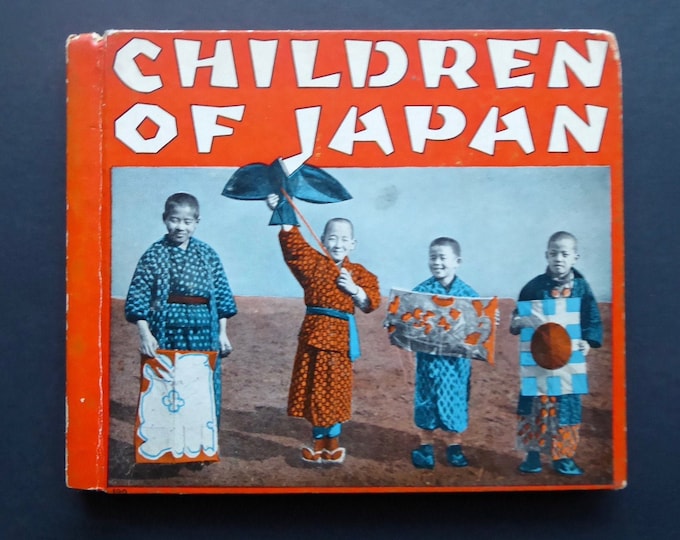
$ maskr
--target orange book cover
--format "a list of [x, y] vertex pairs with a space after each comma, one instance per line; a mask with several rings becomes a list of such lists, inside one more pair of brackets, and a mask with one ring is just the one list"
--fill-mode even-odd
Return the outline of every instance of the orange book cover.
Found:
[[432, 492], [620, 489], [627, 484], [621, 66], [615, 36], [598, 30], [200, 31], [124, 31], [70, 36], [67, 42], [67, 303], [66, 483], [69, 487], [120, 493]]

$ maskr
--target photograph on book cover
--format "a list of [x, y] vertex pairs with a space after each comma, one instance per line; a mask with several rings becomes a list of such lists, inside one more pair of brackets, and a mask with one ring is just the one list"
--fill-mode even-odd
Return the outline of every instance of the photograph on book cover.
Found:
[[[77, 384], [90, 385], [101, 401], [101, 422], [91, 434], [84, 428], [66, 450], [93, 449], [98, 487], [116, 492], [430, 491], [540, 489], [605, 489], [625, 485], [622, 199], [619, 66], [615, 40], [603, 32], [330, 32], [197, 33], [111, 32], [99, 52], [101, 129], [100, 184], [89, 188], [101, 205], [95, 222], [102, 235], [85, 240], [102, 250], [97, 260], [75, 263], [76, 247], [69, 245], [70, 264], [95, 280], [100, 309], [98, 362], [77, 366], [77, 351], [67, 358]], [[88, 198], [77, 187], [92, 185], [70, 171], [68, 197], [74, 207]], [[88, 315], [70, 303], [69, 342], [79, 338], [79, 318]], [[77, 430], [82, 413], [68, 408]], [[330, 53], [335, 48], [346, 53], [341, 64]], [[69, 294], [79, 286], [69, 271]]]

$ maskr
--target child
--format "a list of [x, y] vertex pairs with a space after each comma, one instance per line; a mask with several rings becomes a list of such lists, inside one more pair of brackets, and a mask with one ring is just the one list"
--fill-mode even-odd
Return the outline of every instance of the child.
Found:
[[[551, 455], [554, 470], [563, 475], [579, 475], [583, 473], [573, 460], [578, 444], [581, 419], [581, 398], [577, 393], [559, 396], [520, 396], [518, 406], [519, 422], [517, 440], [518, 449], [527, 452], [525, 460], [519, 466], [520, 471], [526, 473], [537, 473], [542, 470], [540, 452]], [[546, 272], [536, 277], [524, 286], [519, 295], [519, 300], [524, 301], [565, 297], [581, 297], [580, 319], [581, 337], [579, 348], [586, 356], [591, 347], [600, 347], [602, 340], [602, 327], [599, 310], [593, 294], [585, 278], [573, 266], [579, 258], [576, 236], [564, 231], [559, 231], [550, 236], [545, 254], [548, 266]], [[519, 334], [523, 326], [522, 320], [515, 309], [511, 324], [510, 332], [515, 335]], [[539, 445], [541, 439], [546, 442]]]
[[[227, 335], [227, 319], [238, 313], [226, 275], [218, 256], [211, 247], [193, 236], [200, 219], [198, 201], [194, 196], [186, 193], [175, 193], [167, 199], [162, 219], [167, 229], [167, 234], [149, 247], [139, 260], [129, 288], [125, 305], [125, 316], [128, 321], [137, 324], [140, 340], [140, 352], [147, 357], [155, 357], [157, 349], [206, 351], [219, 351], [222, 357], [226, 356], [233, 350]], [[214, 387], [217, 419], [219, 424], [221, 394], [220, 361], [218, 357], [214, 375]]]
[[[419, 352], [416, 355], [416, 373], [414, 407], [414, 417], [416, 426], [420, 428], [420, 447], [412, 451], [412, 463], [416, 468], [433, 469], [435, 464], [433, 444], [434, 440], [434, 430], [440, 429], [447, 433], [447, 462], [454, 467], [465, 467], [469, 463], [462, 450], [462, 433], [468, 428], [468, 411], [471, 365], [469, 358], [432, 355]], [[456, 271], [462, 261], [460, 245], [456, 240], [446, 237], [440, 237], [432, 241], [429, 248], [429, 266], [432, 276], [412, 290], [419, 292], [454, 296], [473, 297], [479, 295], [456, 275]]]
[[[314, 249], [305, 241], [297, 227], [282, 225], [279, 238], [285, 262], [304, 290], [304, 299], [307, 309], [299, 335], [288, 400], [288, 415], [296, 417], [303, 417], [312, 424], [312, 445], [301, 449], [301, 456], [304, 461], [316, 463], [343, 463], [347, 451], [339, 445], [342, 423], [350, 419], [353, 376], [352, 363], [358, 356], [358, 338], [353, 314], [356, 307], [367, 313], [376, 309], [380, 303], [380, 292], [377, 278], [362, 266], [349, 261], [348, 256], [356, 245], [352, 222], [343, 218], [334, 218], [326, 224], [321, 241], [331, 258]], [[270, 195], [266, 201], [272, 211], [278, 204], [278, 195]]]

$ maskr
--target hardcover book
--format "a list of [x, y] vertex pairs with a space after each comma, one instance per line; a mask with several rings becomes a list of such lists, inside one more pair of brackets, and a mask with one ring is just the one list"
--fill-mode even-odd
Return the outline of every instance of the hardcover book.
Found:
[[434, 492], [619, 489], [626, 485], [625, 341], [621, 67], [615, 36], [600, 30], [224, 31], [125, 31], [70, 36], [67, 42], [67, 380], [66, 485], [120, 493]]

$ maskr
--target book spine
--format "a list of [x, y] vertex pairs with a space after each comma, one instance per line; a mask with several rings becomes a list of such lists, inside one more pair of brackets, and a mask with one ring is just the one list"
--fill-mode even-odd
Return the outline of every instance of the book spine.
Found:
[[105, 413], [108, 409], [105, 403], [105, 387], [102, 344], [103, 339], [102, 222], [103, 173], [102, 166], [102, 67], [105, 39], [95, 34], [70, 36], [67, 42], [67, 125], [66, 294], [66, 360], [66, 483], [68, 487], [84, 489], [103, 489], [106, 485], [107, 470]]
[[[626, 355], [625, 288], [625, 259], [623, 149], [623, 127], [622, 106], [623, 97], [619, 90], [616, 110], [619, 114], [613, 119], [617, 134], [613, 148], [616, 157], [612, 159], [611, 173], [612, 179], [611, 187], [612, 207], [612, 301], [614, 308], [612, 318], [612, 386], [613, 390], [612, 403], [613, 431], [613, 485], [617, 490], [626, 487], [628, 463], [627, 452], [626, 371], [625, 359]], [[609, 34], [610, 47], [615, 51], [615, 57], [620, 59], [620, 52], [615, 37]], [[623, 89], [622, 80], [621, 65], [617, 62], [618, 88]]]

